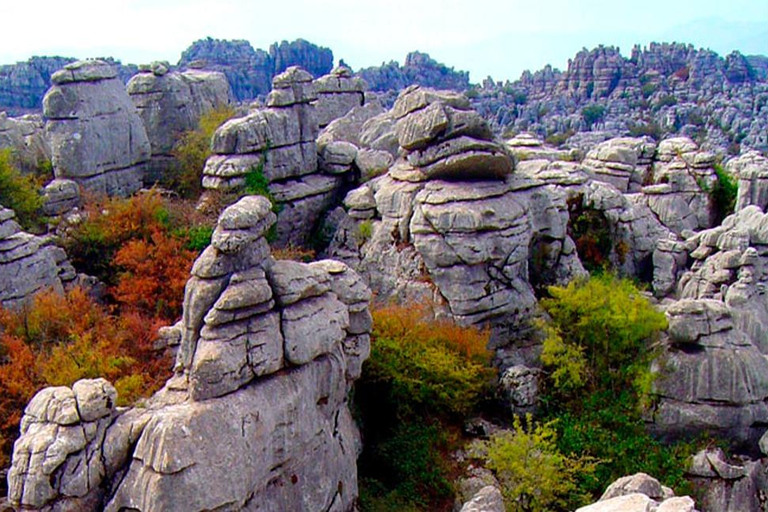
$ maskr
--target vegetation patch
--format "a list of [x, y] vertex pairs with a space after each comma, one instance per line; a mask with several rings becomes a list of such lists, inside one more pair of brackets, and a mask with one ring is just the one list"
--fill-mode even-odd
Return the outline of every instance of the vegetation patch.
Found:
[[0, 154], [0, 205], [14, 210], [20, 225], [27, 230], [38, 231], [42, 222], [39, 214], [44, 202], [38, 191], [42, 183], [33, 176], [24, 175], [14, 166], [11, 149], [1, 149]]
[[361, 511], [390, 510], [395, 503], [403, 510], [450, 510], [453, 503], [452, 475], [456, 470], [456, 463], [447, 455], [460, 446], [460, 425], [465, 416], [478, 409], [487, 398], [494, 372], [489, 366], [490, 354], [486, 349], [489, 333], [472, 328], [462, 328], [447, 320], [431, 320], [429, 307], [413, 305], [398, 306], [393, 305], [373, 310], [374, 323], [371, 356], [364, 366], [362, 378], [356, 383], [354, 403], [364, 438], [364, 450], [359, 460], [359, 472], [361, 479]]

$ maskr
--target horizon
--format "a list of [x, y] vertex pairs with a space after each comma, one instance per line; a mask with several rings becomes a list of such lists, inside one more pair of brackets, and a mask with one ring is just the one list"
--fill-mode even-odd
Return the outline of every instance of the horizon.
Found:
[[[663, 0], [649, 0], [641, 6], [607, 4], [594, 0], [572, 5], [566, 0], [549, 0], [534, 10], [522, 2], [486, 2], [474, 5], [462, 0], [423, 0], [416, 4], [402, 0], [392, 0], [386, 5], [348, 0], [297, 0], [296, 7], [302, 16], [284, 16], [286, 23], [258, 21], [280, 16], [280, 5], [251, 5], [245, 0], [221, 0], [212, 11], [206, 0], [126, 0], [112, 7], [95, 0], [73, 0], [66, 5], [50, 0], [36, 0], [46, 11], [35, 31], [22, 24], [8, 26], [0, 35], [0, 64], [23, 62], [34, 56], [57, 56], [79, 58], [112, 57], [126, 64], [142, 64], [157, 60], [177, 64], [182, 52], [195, 41], [207, 38], [248, 41], [254, 49], [267, 50], [272, 43], [300, 38], [333, 51], [335, 63], [342, 59], [355, 70], [395, 61], [402, 65], [407, 54], [416, 50], [453, 69], [470, 72], [470, 83], [480, 83], [489, 75], [496, 81], [517, 80], [525, 70], [535, 71], [548, 65], [563, 70], [578, 51], [603, 46], [617, 47], [625, 58], [635, 44], [646, 47], [652, 42], [678, 42], [714, 51], [723, 57], [736, 50], [745, 55], [768, 55], [768, 11], [763, 0], [735, 0], [727, 6], [713, 0], [681, 0], [671, 5]], [[28, 5], [0, 5], [0, 17], [14, 20], [28, 11]], [[136, 28], [149, 22], [157, 27], [149, 36], [135, 36]], [[66, 40], [58, 36], [62, 24], [76, 28], [78, 24], [86, 24], [91, 30], [68, 30]], [[484, 15], [477, 23], [467, 22], [468, 12]], [[668, 15], [662, 18], [656, 15], [659, 11]]]

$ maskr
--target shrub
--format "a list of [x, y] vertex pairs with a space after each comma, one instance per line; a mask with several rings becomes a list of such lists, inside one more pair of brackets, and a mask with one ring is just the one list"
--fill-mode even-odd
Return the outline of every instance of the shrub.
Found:
[[566, 287], [549, 287], [550, 298], [542, 299], [541, 304], [551, 318], [543, 348], [542, 361], [550, 370], [556, 388], [566, 393], [584, 388], [587, 393], [602, 390], [620, 391], [631, 387], [648, 372], [647, 366], [652, 355], [651, 343], [662, 329], [666, 328], [666, 319], [663, 313], [657, 311], [628, 279], [620, 279], [610, 274], [601, 274], [586, 280], [574, 280]]
[[426, 412], [432, 414], [464, 415], [470, 412], [486, 389], [492, 375], [487, 365], [491, 356], [486, 348], [489, 333], [472, 328], [460, 327], [448, 320], [427, 320], [427, 309], [423, 306], [410, 305], [406, 307], [392, 305], [374, 310], [374, 325], [371, 356], [366, 367], [366, 381], [387, 383], [391, 399], [398, 404], [401, 415]]
[[72, 385], [77, 379], [103, 377], [112, 381], [121, 392], [120, 404], [125, 405], [156, 390], [170, 374], [170, 363], [154, 350], [153, 343], [159, 323], [137, 313], [128, 312], [117, 315], [104, 306], [97, 304], [82, 289], [76, 288], [63, 295], [48, 291], [37, 294], [28, 306], [17, 311], [0, 310], [0, 435], [5, 443], [0, 448], [0, 452], [6, 457], [18, 432], [18, 424], [26, 404], [39, 389], [53, 385]]
[[589, 127], [593, 125], [597, 122], [603, 119], [606, 108], [602, 105], [595, 105], [588, 105], [582, 109], [582, 116]]
[[373, 234], [373, 222], [370, 220], [364, 220], [358, 224], [357, 229], [357, 238], [358, 246], [362, 246], [369, 240], [370, 240]]
[[607, 266], [609, 262], [609, 257], [613, 249], [613, 245], [609, 221], [601, 211], [584, 205], [583, 196], [577, 195], [567, 201], [569, 214], [568, 233], [574, 241], [580, 258], [586, 269], [592, 272], [600, 270]]
[[183, 197], [196, 197], [200, 195], [201, 189], [202, 173], [207, 159], [211, 153], [211, 141], [214, 133], [223, 123], [235, 116], [234, 110], [228, 106], [223, 106], [202, 115], [197, 128], [182, 135], [174, 147], [172, 153], [179, 163], [168, 185]]
[[726, 217], [734, 212], [738, 191], [738, 183], [734, 177], [725, 170], [721, 164], [715, 164], [714, 169], [718, 179], [710, 192], [710, 196], [712, 200], [715, 213], [715, 225], [721, 224], [725, 217]]
[[630, 281], [606, 273], [586, 280], [574, 281], [566, 287], [549, 287], [551, 297], [540, 302], [551, 318], [551, 323], [545, 326], [546, 337], [541, 358], [548, 372], [542, 400], [545, 417], [558, 420], [554, 424], [558, 434], [556, 441], [559, 451], [566, 456], [588, 455], [600, 462], [592, 475], [577, 475], [578, 490], [596, 498], [610, 482], [621, 476], [643, 471], [680, 490], [688, 491], [684, 477], [689, 455], [693, 453], [694, 444], [678, 444], [666, 446], [655, 440], [646, 431], [640, 408], [649, 395], [653, 377], [648, 368], [655, 353], [653, 341], [666, 324], [665, 316], [656, 310]]
[[642, 96], [647, 99], [648, 98], [655, 93], [658, 87], [656, 84], [649, 82], [642, 85], [641, 90]]
[[23, 176], [13, 164], [11, 149], [0, 149], [0, 205], [14, 210], [21, 226], [28, 230], [37, 230], [39, 220], [38, 213], [43, 204], [43, 200], [38, 191], [40, 184], [31, 176]]
[[678, 443], [667, 446], [650, 436], [645, 429], [645, 424], [638, 410], [634, 394], [630, 391], [616, 392], [598, 392], [584, 397], [582, 409], [578, 414], [566, 411], [558, 414], [555, 424], [558, 433], [557, 444], [560, 451], [567, 455], [588, 455], [600, 461], [591, 475], [577, 475], [578, 487], [585, 493], [595, 497], [599, 496], [608, 484], [623, 476], [640, 472], [645, 472], [660, 480], [663, 484], [672, 487], [679, 494], [690, 494], [690, 484], [684, 479], [690, 458], [697, 450], [696, 442]]
[[387, 506], [398, 504], [423, 510], [442, 510], [450, 508], [452, 497], [449, 475], [455, 463], [445, 455], [458, 447], [458, 426], [466, 414], [477, 409], [484, 399], [494, 372], [488, 365], [490, 354], [487, 350], [488, 332], [458, 326], [446, 320], [431, 320], [428, 307], [415, 305], [375, 308], [370, 358], [364, 366], [362, 378], [356, 383], [354, 405], [362, 427], [364, 450], [359, 462], [361, 481], [361, 511], [387, 510]]
[[181, 240], [170, 237], [160, 230], [155, 230], [148, 241], [142, 239], [130, 240], [121, 247], [115, 255], [114, 263], [120, 269], [118, 283], [113, 292], [115, 298], [125, 309], [136, 309], [151, 316], [172, 321], [179, 317], [181, 313], [185, 285], [196, 253], [184, 248]]
[[578, 479], [590, 478], [597, 465], [593, 458], [580, 455], [565, 455], [559, 451], [557, 444], [557, 433], [552, 422], [546, 423], [535, 423], [530, 415], [526, 417], [527, 429], [519, 417], [515, 417], [512, 430], [505, 430], [495, 434], [487, 441], [481, 442], [477, 445], [476, 452], [486, 460], [486, 466], [494, 471], [499, 481], [508, 512], [542, 511], [557, 509], [572, 509], [589, 502], [589, 497], [578, 490]]
[[[196, 253], [209, 243], [212, 229], [207, 223], [211, 220], [196, 217], [194, 210], [181, 203], [171, 203], [154, 190], [129, 198], [102, 198], [92, 199], [86, 203], [84, 220], [68, 229], [63, 239], [63, 244], [73, 265], [77, 270], [97, 277], [109, 285], [117, 300], [124, 304], [137, 303], [146, 311], [153, 310], [166, 320], [173, 321], [180, 311], [181, 290]], [[170, 300], [177, 293], [177, 299]]]

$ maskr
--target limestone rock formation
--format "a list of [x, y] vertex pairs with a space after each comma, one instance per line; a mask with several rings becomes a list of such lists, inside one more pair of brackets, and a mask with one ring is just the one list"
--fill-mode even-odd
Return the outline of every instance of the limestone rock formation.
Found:
[[403, 66], [393, 61], [378, 67], [371, 67], [359, 70], [357, 74], [365, 80], [372, 91], [387, 91], [392, 90], [399, 91], [411, 85], [420, 85], [426, 87], [438, 89], [450, 89], [460, 91], [469, 89], [469, 72], [455, 70], [432, 59], [428, 54], [419, 52], [412, 52], [407, 55]]
[[654, 428], [665, 434], [677, 435], [694, 430], [715, 431], [743, 443], [748, 451], [755, 451], [768, 417], [768, 369], [766, 337], [768, 330], [768, 306], [764, 291], [766, 278], [763, 252], [766, 217], [757, 206], [751, 205], [726, 218], [722, 225], [696, 234], [688, 238], [681, 250], [695, 262], [681, 274], [677, 288], [677, 296], [682, 299], [668, 306], [667, 312], [670, 322], [668, 352], [658, 363], [661, 376], [658, 382], [658, 392], [661, 400], [654, 416]]
[[335, 119], [342, 117], [353, 108], [364, 105], [366, 85], [362, 79], [353, 76], [352, 72], [348, 67], [339, 66], [326, 75], [322, 76], [314, 81], [318, 97], [316, 104], [316, 115], [319, 127], [323, 128]]
[[53, 245], [50, 239], [34, 235], [23, 231], [16, 221], [14, 211], [0, 206], [0, 305], [6, 308], [20, 307], [36, 293], [48, 289], [63, 293], [63, 286], [76, 278], [76, 272], [67, 260], [64, 250]]
[[267, 98], [267, 107], [253, 110], [245, 117], [231, 120], [218, 129], [212, 141], [213, 155], [207, 160], [202, 185], [205, 189], [230, 190], [244, 188], [247, 174], [260, 171], [269, 183], [269, 189], [280, 209], [277, 226], [277, 242], [282, 245], [298, 245], [304, 243], [319, 221], [321, 215], [335, 203], [340, 189], [349, 176], [355, 153], [352, 148], [335, 146], [320, 155], [325, 165], [318, 170], [318, 125], [315, 109], [317, 94], [310, 74], [294, 66], [274, 78], [274, 89]]
[[462, 324], [494, 324], [497, 334], [494, 339], [507, 341], [504, 330], [531, 317], [536, 301], [529, 279], [529, 248], [536, 243], [553, 258], [541, 264], [544, 270], [564, 280], [583, 273], [572, 242], [566, 233], [567, 216], [565, 198], [550, 191], [545, 183], [512, 174], [512, 161], [503, 146], [492, 138], [483, 120], [467, 108], [466, 99], [456, 94], [413, 87], [402, 92], [389, 115], [395, 121], [391, 125], [399, 144], [401, 155], [384, 175], [372, 179], [346, 196], [345, 203], [349, 210], [331, 245], [330, 254], [343, 259], [362, 273], [382, 299], [391, 298], [421, 300], [427, 298], [444, 305], [446, 311]]
[[269, 93], [273, 78], [293, 66], [298, 66], [308, 70], [314, 77], [319, 77], [330, 72], [333, 66], [333, 54], [330, 49], [317, 46], [300, 38], [291, 42], [284, 41], [271, 45], [268, 51], [254, 49], [247, 40], [221, 40], [208, 38], [196, 41], [184, 51], [178, 64], [180, 68], [202, 68], [207, 70], [223, 72], [226, 76], [235, 99], [240, 102], [250, 100]]
[[11, 115], [20, 115], [39, 110], [41, 106], [43, 97], [50, 84], [51, 75], [58, 70], [75, 60], [71, 58], [57, 57], [33, 57], [26, 61], [8, 65], [0, 65], [0, 111], [6, 111]]
[[697, 512], [694, 500], [688, 496], [676, 497], [671, 489], [662, 486], [655, 478], [643, 473], [639, 473], [634, 475], [623, 477], [614, 482], [608, 487], [599, 501], [591, 505], [579, 508], [576, 512]]
[[10, 149], [14, 158], [14, 162], [22, 173], [33, 173], [51, 161], [51, 150], [44, 134], [44, 123], [41, 117], [36, 115], [27, 115], [17, 118], [8, 117], [5, 112], [0, 112], [0, 150]]
[[583, 137], [592, 138], [586, 146], [611, 138], [625, 136], [652, 135], [657, 141], [673, 135], [690, 137], [706, 149], [736, 155], [744, 148], [768, 150], [768, 107], [759, 100], [768, 90], [768, 80], [757, 70], [765, 68], [750, 66], [750, 59], [736, 53], [723, 58], [710, 50], [677, 43], [652, 43], [645, 47], [635, 46], [629, 57], [622, 57], [618, 48], [601, 46], [578, 52], [563, 71], [547, 66], [535, 72], [526, 72], [516, 81], [496, 82], [487, 79], [474, 93], [473, 106], [486, 118], [497, 133], [508, 131], [533, 133], [540, 138], [551, 137], [565, 140], [566, 146], [584, 148]]
[[766, 492], [768, 492], [768, 483], [765, 478], [766, 464], [765, 459], [756, 461], [746, 460], [729, 460], [720, 448], [712, 448], [700, 451], [694, 456], [689, 473], [694, 487], [699, 493], [701, 497], [701, 508], [706, 511], [713, 510], [725, 512], [750, 511], [758, 512], [764, 509]]
[[189, 70], [182, 72], [170, 71], [168, 63], [157, 62], [145, 67], [127, 83], [127, 91], [136, 107], [147, 131], [151, 147], [151, 158], [144, 177], [144, 182], [150, 184], [159, 180], [173, 163], [171, 152], [182, 133], [197, 128], [201, 115], [229, 104], [231, 95], [229, 85], [223, 73], [212, 71]]
[[738, 180], [738, 194], [735, 209], [740, 210], [750, 205], [756, 205], [764, 211], [768, 208], [768, 158], [755, 151], [750, 151], [728, 162], [726, 170]]
[[462, 506], [460, 512], [505, 512], [502, 494], [498, 488], [493, 486], [486, 486], [476, 493], [474, 497]]
[[45, 131], [50, 142], [55, 177], [65, 179], [71, 179], [89, 191], [114, 195], [128, 195], [141, 188], [145, 166], [150, 156], [150, 144], [143, 124], [121, 81], [117, 77], [117, 70], [106, 62], [97, 60], [72, 63], [53, 75], [52, 80], [54, 84], [44, 97], [44, 115], [47, 119]]
[[370, 315], [367, 307], [372, 293], [353, 270], [338, 261], [321, 261], [309, 265], [272, 259], [264, 235], [275, 219], [267, 199], [248, 195], [222, 212], [210, 245], [196, 261], [185, 292], [183, 320], [165, 331], [176, 331], [180, 344], [174, 377], [142, 406], [131, 409], [115, 407], [116, 391], [103, 380], [77, 382], [73, 387], [47, 388], [37, 394], [26, 409], [9, 476], [10, 503], [25, 510], [136, 511], [273, 510], [350, 510], [357, 497], [356, 459], [360, 449], [359, 435], [347, 405], [348, 394], [369, 352]]

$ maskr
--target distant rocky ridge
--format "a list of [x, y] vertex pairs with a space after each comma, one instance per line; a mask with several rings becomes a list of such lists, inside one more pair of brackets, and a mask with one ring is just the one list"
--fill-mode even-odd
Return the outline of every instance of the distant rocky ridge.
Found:
[[[0, 66], [0, 111], [4, 111], [13, 116], [28, 113], [39, 113], [42, 107], [42, 99], [51, 84], [51, 77], [55, 72], [77, 59], [68, 57], [33, 57], [25, 62]], [[104, 58], [103, 60], [114, 66], [120, 79], [126, 83], [137, 70], [137, 66], [131, 64], [125, 65], [120, 62], [110, 58]]]
[[178, 67], [200, 67], [223, 72], [229, 81], [233, 94], [237, 101], [251, 100], [270, 91], [272, 78], [294, 65], [302, 67], [316, 77], [329, 73], [333, 67], [334, 61], [332, 50], [320, 47], [302, 39], [291, 42], [284, 41], [272, 44], [267, 52], [261, 49], [255, 50], [247, 40], [222, 40], [207, 38], [195, 42], [183, 52]]
[[453, 67], [449, 67], [432, 59], [428, 54], [416, 51], [407, 55], [403, 67], [394, 61], [382, 65], [378, 67], [369, 67], [360, 70], [356, 73], [366, 81], [371, 91], [385, 92], [392, 90], [399, 91], [411, 85], [420, 85], [440, 89], [450, 89], [460, 91], [468, 89], [470, 85], [468, 71], [456, 71]]
[[724, 58], [710, 50], [696, 49], [691, 45], [652, 43], [646, 48], [634, 47], [629, 58], [622, 57], [618, 48], [601, 46], [592, 50], [582, 50], [569, 62], [567, 70], [560, 71], [549, 66], [533, 73], [526, 71], [519, 80], [502, 84], [488, 79], [472, 93], [474, 106], [490, 121], [497, 132], [533, 132], [542, 138], [551, 137], [567, 141], [570, 146], [583, 148], [613, 137], [628, 135], [651, 135], [658, 139], [671, 134], [691, 137], [706, 148], [722, 153], [738, 154], [741, 147], [768, 150], [768, 83], [766, 79], [768, 61], [762, 56], [748, 57], [735, 51]]

